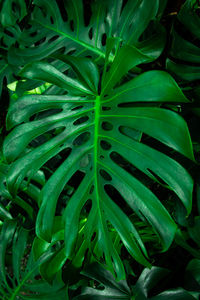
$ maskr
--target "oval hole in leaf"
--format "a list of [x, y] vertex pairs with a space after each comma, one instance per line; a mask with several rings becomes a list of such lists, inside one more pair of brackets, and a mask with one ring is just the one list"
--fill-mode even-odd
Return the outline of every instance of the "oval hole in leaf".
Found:
[[100, 145], [103, 150], [107, 150], [111, 149], [112, 145], [111, 147], [111, 144], [106, 141], [102, 140], [100, 141]]
[[58, 39], [59, 37], [60, 36], [56, 35], [54, 36], [48, 40], [48, 43], [50, 43]]
[[41, 112], [33, 114], [30, 118], [29, 121], [38, 120], [48, 117], [52, 115], [58, 114], [58, 113], [62, 112], [62, 109], [57, 109], [57, 108], [55, 109], [48, 109], [44, 110]]
[[101, 40], [102, 46], [105, 46], [106, 44], [107, 36], [105, 32], [102, 36]]
[[35, 45], [35, 46], [39, 46], [41, 44], [45, 42], [46, 38], [47, 37], [43, 37], [43, 38], [36, 42]]
[[52, 16], [51, 15], [50, 20], [51, 24], [54, 24], [54, 21]]
[[91, 242], [95, 240], [96, 234], [96, 232], [94, 232], [91, 238]]
[[81, 105], [77, 106], [75, 106], [75, 107], [71, 109], [71, 111], [78, 110], [84, 107]]
[[107, 181], [111, 181], [112, 179], [112, 178], [105, 170], [101, 169], [100, 170], [99, 172], [103, 179]]
[[87, 116], [83, 116], [85, 117], [81, 117], [74, 121], [73, 124], [74, 125], [79, 125], [84, 123], [90, 118]]
[[38, 32], [36, 31], [33, 32], [29, 35], [32, 37], [33, 37], [37, 36]]
[[4, 29], [4, 33], [11, 37], [14, 37], [13, 33], [6, 29]]
[[74, 21], [72, 20], [70, 20], [70, 28], [74, 33]]
[[[67, 55], [72, 56], [76, 51], [76, 49], [71, 49], [67, 54]], [[65, 48], [64, 47], [64, 49], [65, 49]]]
[[84, 16], [84, 23], [86, 27], [89, 25], [92, 14], [91, 5], [91, 1], [85, 0], [83, 0]]
[[43, 144], [49, 140], [53, 137], [54, 137], [58, 135], [64, 131], [65, 127], [60, 127], [47, 131], [44, 133], [35, 137], [28, 145], [31, 147], [35, 147], [39, 146]]
[[106, 121], [102, 122], [101, 126], [102, 128], [103, 129], [107, 131], [111, 131], [113, 129], [113, 125], [109, 122]]
[[68, 15], [66, 9], [65, 10], [63, 0], [56, 0], [57, 5], [58, 5], [61, 16], [64, 22], [68, 21]]
[[87, 142], [90, 138], [91, 135], [90, 132], [85, 132], [83, 133], [82, 133], [77, 137], [74, 139], [73, 144], [75, 146], [81, 146]]
[[93, 28], [91, 27], [88, 33], [88, 35], [90, 39], [91, 40], [92, 40], [93, 34]]
[[103, 106], [102, 107], [102, 111], [106, 111], [111, 110], [111, 107]]
[[92, 185], [90, 189], [89, 194], [92, 194], [94, 190], [94, 185]]
[[90, 199], [88, 199], [82, 208], [80, 213], [81, 217], [83, 215], [84, 216], [88, 216], [88, 215], [90, 212], [92, 208], [92, 200]]

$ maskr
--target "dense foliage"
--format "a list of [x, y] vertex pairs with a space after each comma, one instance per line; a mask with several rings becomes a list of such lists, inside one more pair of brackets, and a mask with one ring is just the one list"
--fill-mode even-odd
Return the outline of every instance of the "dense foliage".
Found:
[[200, 214], [199, 160], [200, 142], [198, 131], [200, 112], [199, 108], [200, 18], [199, 14], [200, 4], [197, 0], [176, 1], [164, 0], [108, 0], [104, 1], [94, 0], [51, 0], [5, 0], [0, 2], [0, 91], [1, 95], [0, 202], [0, 299], [128, 299], [132, 300], [155, 299], [199, 299], [200, 289], [200, 240], [199, 236]]

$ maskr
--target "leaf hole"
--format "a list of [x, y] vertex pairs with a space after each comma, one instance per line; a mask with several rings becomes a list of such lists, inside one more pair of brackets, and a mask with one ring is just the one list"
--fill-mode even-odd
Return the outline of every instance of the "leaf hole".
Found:
[[47, 109], [40, 112], [38, 112], [32, 115], [29, 119], [29, 121], [40, 120], [47, 117], [57, 114], [63, 111], [62, 110], [61, 108], [57, 109], [58, 108], [53, 108], [51, 109]]
[[113, 125], [109, 122], [106, 121], [102, 122], [101, 126], [103, 130], [104, 129], [106, 131], [111, 131], [113, 129]]
[[56, 35], [54, 36], [47, 41], [50, 43], [58, 39], [59, 37], [60, 36]]
[[92, 194], [94, 190], [94, 185], [92, 185], [90, 189], [89, 194]]
[[73, 49], [68, 52], [67, 51], [67, 55], [72, 56], [76, 51], [76, 49]]
[[30, 37], [34, 37], [37, 36], [38, 32], [36, 31], [31, 33], [30, 32]]
[[45, 42], [46, 38], [47, 37], [43, 37], [43, 38], [36, 42], [35, 45], [35, 46], [39, 46], [41, 44]]
[[70, 110], [72, 111], [78, 110], [84, 107], [81, 105], [77, 106], [75, 106], [75, 107]]
[[51, 24], [54, 24], [54, 21], [52, 16], [51, 15], [50, 20]]
[[100, 159], [104, 159], [104, 156], [102, 155], [100, 155]]
[[91, 135], [90, 132], [86, 132], [82, 133], [77, 137], [74, 139], [73, 144], [75, 146], [81, 146], [86, 143], [87, 143], [90, 138]]
[[94, 232], [91, 238], [91, 242], [94, 241], [97, 235], [96, 232]]
[[112, 178], [105, 170], [101, 169], [100, 170], [99, 172], [102, 178], [107, 181], [111, 181], [112, 179]]
[[102, 36], [101, 40], [102, 46], [105, 46], [106, 44], [107, 36], [105, 32]]
[[111, 107], [103, 106], [102, 107], [102, 111], [107, 111], [111, 110]]
[[88, 216], [88, 215], [90, 212], [92, 208], [92, 200], [90, 199], [88, 199], [82, 208], [80, 215]]
[[91, 40], [92, 40], [93, 34], [93, 28], [91, 27], [88, 33], [88, 35], [90, 39]]
[[4, 33], [13, 38], [14, 37], [13, 32], [12, 34], [9, 30], [5, 29], [4, 28]]
[[39, 135], [34, 138], [28, 145], [28, 146], [36, 148], [37, 147], [45, 143], [54, 137], [58, 135], [64, 131], [65, 127], [58, 127], [47, 131], [46, 132]]
[[57, 5], [58, 5], [61, 16], [64, 22], [67, 22], [68, 20], [68, 15], [64, 5], [64, 1], [62, 0], [56, 0]]
[[74, 21], [72, 20], [70, 20], [70, 28], [72, 31], [73, 33], [75, 29], [74, 26]]
[[100, 145], [103, 150], [107, 150], [111, 149], [112, 145], [111, 147], [111, 144], [106, 141], [102, 140], [100, 141]]
[[85, 123], [87, 120], [88, 122], [89, 117], [88, 116], [84, 116], [79, 118], [73, 122], [73, 125], [76, 125], [74, 126], [79, 125]]
[[83, 0], [84, 16], [84, 23], [86, 27], [89, 25], [92, 14], [91, 5], [91, 1], [85, 0]]

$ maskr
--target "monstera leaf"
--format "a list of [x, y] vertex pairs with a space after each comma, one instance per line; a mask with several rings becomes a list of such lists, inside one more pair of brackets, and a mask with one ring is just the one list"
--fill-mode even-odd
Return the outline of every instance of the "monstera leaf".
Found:
[[25, 216], [29, 215], [29, 218], [33, 220], [37, 216], [33, 208], [37, 208], [37, 204], [41, 187], [44, 185], [45, 181], [44, 173], [41, 171], [36, 172], [32, 179], [31, 183], [24, 179], [22, 184], [20, 190], [19, 194], [15, 197], [11, 195], [6, 187], [6, 177], [9, 170], [10, 166], [5, 163], [6, 162], [1, 162], [0, 167], [0, 220], [12, 219], [13, 212], [16, 218], [17, 212], [16, 207], [20, 208], [19, 212]]
[[58, 63], [57, 59], [51, 57], [55, 52], [72, 54], [76, 56], [92, 56], [98, 60], [105, 57], [105, 49], [106, 39], [110, 37], [116, 37], [118, 42], [109, 59], [113, 61], [114, 55], [121, 43], [134, 45], [155, 58], [159, 56], [164, 48], [165, 40], [165, 29], [158, 23], [166, 4], [166, 1], [155, 0], [153, 4], [146, 0], [127, 1], [119, 0], [115, 1], [115, 4], [110, 0], [102, 2], [98, 1], [92, 1], [86, 5], [84, 1], [78, 0], [72, 2], [68, 1], [34, 1], [30, 5], [30, 2], [11, 0], [7, 0], [2, 4], [0, 18], [0, 47], [1, 51], [0, 60], [0, 88], [5, 77], [10, 84], [14, 79], [13, 74], [17, 74], [19, 68], [25, 64], [36, 60], [40, 60], [44, 59], [51, 62]]
[[199, 6], [197, 2], [192, 0], [187, 0], [181, 9], [177, 17], [177, 19], [174, 25], [172, 36], [172, 43], [170, 51], [170, 56], [167, 62], [167, 68], [172, 72], [179, 78], [183, 80], [191, 81], [198, 80], [200, 77], [199, 73], [200, 69], [199, 65], [200, 61], [200, 51], [199, 44], [198, 40], [200, 39], [200, 27]]
[[[89, 279], [93, 280], [95, 288], [89, 287], [82, 287], [81, 293], [77, 296], [72, 299], [77, 300], [90, 300], [97, 299], [101, 300], [110, 299], [118, 299], [141, 300], [161, 300], [165, 299], [180, 300], [194, 300], [198, 298], [194, 297], [191, 293], [182, 288], [170, 289], [163, 291], [162, 279], [163, 280], [170, 276], [170, 270], [154, 266], [150, 269], [145, 268], [140, 275], [135, 285], [130, 287], [125, 280], [117, 283], [111, 273], [103, 268], [97, 264], [92, 264], [84, 270], [81, 273]], [[155, 296], [150, 296], [152, 291], [153, 289]], [[198, 293], [195, 294], [198, 297]], [[159, 286], [160, 283], [162, 287]], [[195, 273], [195, 269], [193, 273]]]
[[[165, 34], [164, 30], [158, 21], [167, 2], [158, 0], [151, 3], [147, 0], [124, 1], [122, 0], [116, 0], [114, 4], [112, 0], [100, 1], [90, 1], [86, 2], [81, 0], [69, 1], [59, 1], [33, 0], [34, 7], [31, 21], [29, 23], [29, 28], [21, 36], [22, 45], [18, 48], [13, 46], [10, 50], [8, 56], [11, 64], [22, 65], [31, 61], [47, 58], [56, 51], [77, 56], [91, 56], [97, 59], [105, 58], [106, 40], [111, 37], [118, 38], [118, 43], [108, 59], [113, 60], [115, 51], [119, 48], [120, 43], [134, 45], [155, 58], [159, 56], [165, 44]], [[148, 34], [144, 33], [148, 29]]]
[[16, 0], [6, 0], [1, 3], [0, 20], [0, 58], [0, 93], [1, 95], [3, 81], [6, 78], [8, 84], [14, 80], [13, 73], [17, 73], [15, 65], [8, 63], [8, 52], [11, 46], [15, 44], [19, 41], [21, 33], [21, 29], [18, 24], [23, 18], [27, 14], [26, 5], [24, 0], [14, 1]]
[[[125, 277], [124, 269], [112, 237], [112, 230], [116, 231], [127, 250], [137, 261], [146, 266], [150, 266], [145, 245], [129, 217], [129, 213], [134, 212], [145, 222], [149, 223], [157, 234], [163, 250], [168, 249], [173, 240], [176, 229], [176, 225], [162, 203], [136, 175], [138, 170], [151, 179], [159, 182], [164, 181], [165, 185], [176, 193], [184, 205], [188, 214], [191, 210], [192, 192], [193, 182], [186, 170], [177, 162], [160, 151], [145, 144], [142, 139], [143, 133], [155, 139], [192, 160], [193, 154], [189, 133], [185, 121], [174, 111], [160, 107], [162, 103], [175, 103], [188, 101], [169, 74], [161, 71], [149, 71], [123, 83], [124, 77], [130, 69], [151, 59], [133, 46], [125, 45], [118, 52], [112, 64], [109, 66], [109, 56], [114, 40], [110, 39], [107, 46], [106, 60], [102, 76], [96, 66], [90, 59], [65, 56], [59, 57], [71, 67], [69, 76], [61, 72], [52, 65], [42, 62], [36, 62], [28, 65], [19, 73], [22, 77], [48, 82], [57, 87], [58, 94], [48, 94], [48, 90], [42, 95], [25, 95], [12, 104], [8, 112], [7, 121], [8, 130], [13, 129], [6, 139], [4, 145], [4, 154], [8, 162], [13, 162], [7, 177], [8, 189], [13, 196], [17, 194], [24, 178], [30, 178], [49, 161], [59, 153], [64, 153], [64, 159], [46, 183], [41, 191], [39, 203], [40, 207], [36, 225], [36, 231], [39, 238], [51, 243], [56, 209], [65, 186], [73, 185], [74, 190], [65, 204], [65, 209], [61, 213], [65, 226], [65, 257], [72, 259], [76, 253], [83, 253], [89, 249], [97, 260], [103, 259], [111, 271], [117, 274], [118, 280]], [[51, 137], [31, 148], [30, 144], [38, 137], [42, 136], [51, 132]], [[79, 235], [81, 215], [85, 216], [84, 225]]]
[[18, 228], [16, 223], [13, 219], [8, 221], [5, 221], [1, 230], [0, 239], [0, 263], [1, 267], [0, 272], [0, 293], [1, 299], [8, 299], [12, 300], [19, 299], [48, 299], [67, 299], [67, 292], [64, 284], [57, 279], [50, 285], [41, 278], [39, 271], [40, 266], [52, 257], [53, 253], [51, 251], [47, 251], [38, 259], [34, 262], [32, 250], [30, 248], [32, 240], [28, 230], [22, 228]]

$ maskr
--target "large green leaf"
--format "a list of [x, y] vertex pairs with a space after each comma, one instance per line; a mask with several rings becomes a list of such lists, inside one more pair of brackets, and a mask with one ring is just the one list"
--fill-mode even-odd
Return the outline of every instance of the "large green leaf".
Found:
[[[140, 275], [135, 285], [131, 287], [129, 287], [126, 281], [116, 282], [112, 274], [97, 264], [92, 264], [84, 270], [81, 273], [89, 279], [91, 285], [91, 278], [95, 283], [95, 288], [90, 286], [84, 287], [83, 285], [81, 293], [72, 299], [77, 300], [91, 300], [96, 299], [101, 300], [112, 299], [147, 300], [161, 300], [165, 299], [180, 300], [194, 300], [198, 298], [192, 296], [191, 293], [182, 288], [168, 289], [162, 292], [163, 288], [166, 284], [163, 284], [170, 275], [170, 270], [155, 266], [150, 269], [145, 268]], [[198, 269], [195, 270], [191, 263], [188, 267], [188, 271], [192, 270], [197, 279], [199, 274], [195, 274]], [[149, 296], [154, 289], [154, 293], [157, 296]]]
[[32, 241], [32, 238], [28, 230], [22, 228], [18, 228], [16, 223], [14, 220], [4, 221], [0, 236], [0, 263], [1, 267], [0, 272], [0, 293], [1, 299], [15, 300], [16, 299], [33, 299], [31, 300], [40, 299], [67, 299], [67, 292], [63, 283], [57, 279], [50, 286], [46, 281], [41, 278], [39, 271], [39, 266], [43, 264], [52, 257], [53, 253], [51, 251], [47, 251], [34, 262], [32, 250], [30, 252], [30, 245]]
[[[65, 258], [73, 258], [75, 253], [83, 253], [89, 248], [98, 260], [104, 257], [109, 269], [117, 274], [118, 279], [125, 278], [123, 266], [118, 253], [112, 240], [111, 227], [115, 230], [129, 252], [137, 261], [146, 266], [150, 266], [147, 256], [147, 252], [141, 238], [129, 217], [129, 213], [123, 211], [124, 204], [119, 202], [124, 201], [131, 212], [135, 212], [144, 222], [148, 222], [157, 234], [162, 246], [163, 251], [168, 249], [172, 242], [176, 231], [176, 225], [161, 202], [143, 182], [137, 179], [136, 169], [156, 181], [164, 181], [166, 185], [176, 193], [184, 205], [189, 215], [191, 210], [193, 181], [187, 171], [177, 162], [160, 151], [145, 144], [141, 138], [143, 133], [157, 140], [192, 160], [193, 156], [191, 141], [186, 123], [179, 115], [170, 110], [160, 108], [161, 103], [176, 103], [188, 101], [172, 78], [167, 73], [160, 71], [149, 71], [123, 84], [119, 84], [124, 75], [138, 64], [149, 61], [149, 57], [142, 53], [133, 46], [127, 45], [121, 48], [109, 69], [105, 68], [100, 82], [98, 68], [87, 58], [73, 58], [71, 65], [74, 72], [71, 77], [62, 73], [53, 66], [43, 62], [29, 64], [19, 73], [23, 77], [49, 82], [60, 88], [61, 94], [57, 95], [25, 95], [11, 105], [7, 118], [7, 125], [9, 130], [15, 127], [7, 137], [4, 144], [4, 154], [8, 162], [14, 161], [7, 177], [8, 188], [11, 194], [16, 195], [25, 176], [30, 177], [48, 161], [65, 149], [65, 159], [48, 180], [40, 193], [40, 207], [36, 227], [37, 236], [51, 243], [56, 208], [59, 203], [59, 197], [66, 185], [73, 181], [78, 181], [62, 215], [65, 225]], [[79, 228], [79, 219], [85, 206], [86, 208], [86, 221], [79, 236], [78, 249], [76, 244]], [[33, 148], [29, 146], [32, 141], [48, 132], [52, 133], [51, 137]], [[91, 210], [87, 207], [89, 202], [93, 203]], [[98, 90], [100, 83], [102, 88], [99, 94]], [[80, 248], [80, 238], [83, 242]], [[27, 146], [29, 150], [24, 154]]]
[[[33, 0], [34, 8], [29, 24], [29, 28], [24, 31], [20, 38], [22, 45], [18, 48], [13, 46], [9, 51], [9, 62], [12, 64], [22, 65], [31, 61], [46, 58], [56, 51], [64, 51], [65, 54], [72, 53], [76, 56], [80, 55], [85, 56], [89, 55], [98, 59], [105, 58], [105, 47], [106, 39], [113, 37], [117, 38], [118, 42], [114, 50], [110, 55], [109, 59], [113, 60], [114, 54], [120, 43], [124, 43], [136, 46], [154, 58], [158, 57], [163, 49], [165, 42], [165, 34], [164, 30], [158, 22], [159, 18], [164, 6], [161, 1], [157, 0], [151, 3], [147, 0], [130, 0], [125, 3], [121, 0], [116, 0], [114, 4], [112, 0], [100, 1], [90, 1], [86, 3], [81, 0], [67, 1], [61, 1]], [[147, 37], [144, 33], [148, 27], [148, 33]]]

